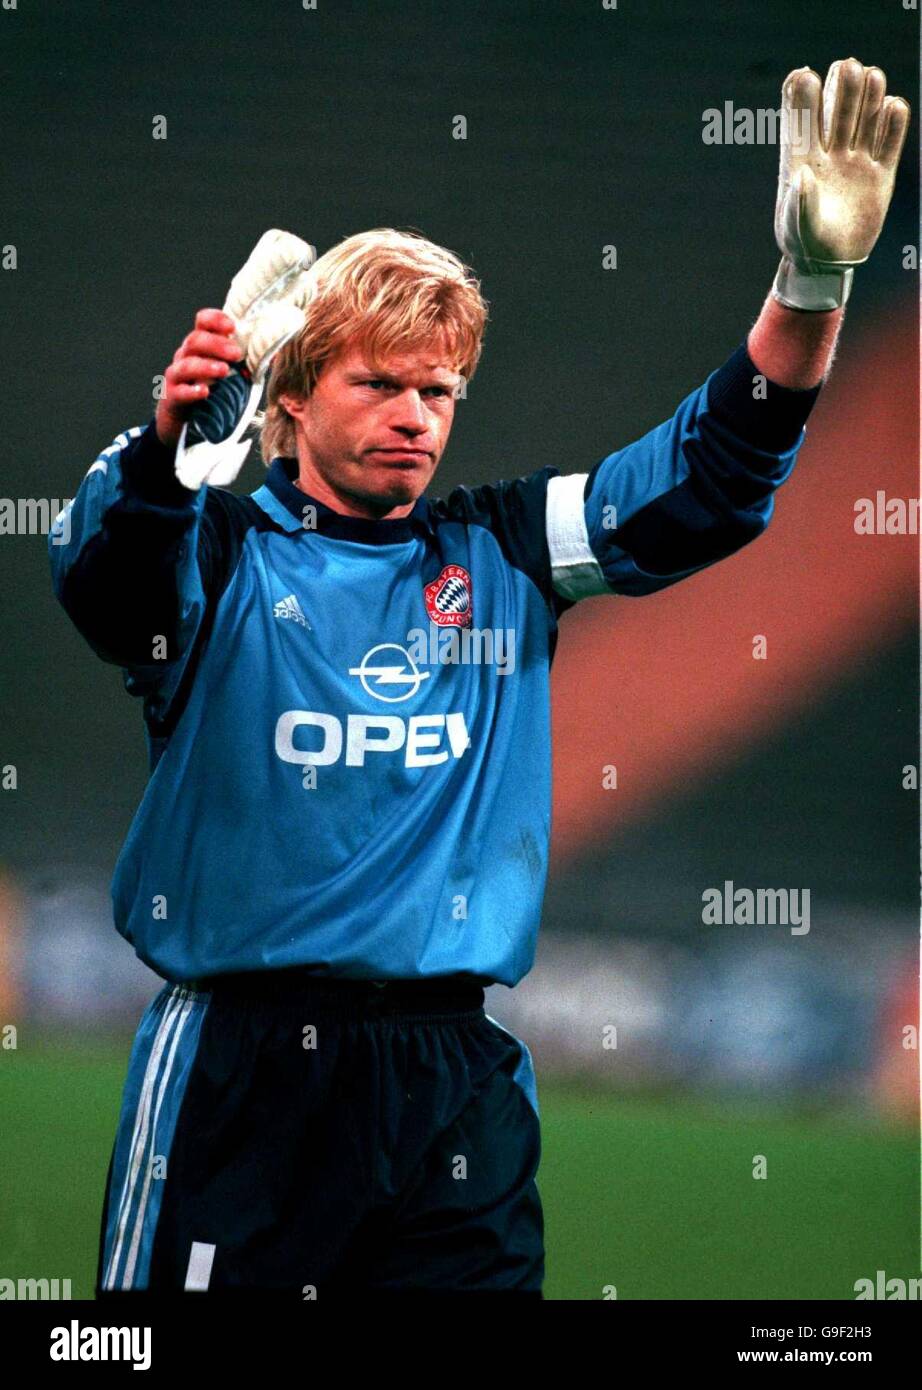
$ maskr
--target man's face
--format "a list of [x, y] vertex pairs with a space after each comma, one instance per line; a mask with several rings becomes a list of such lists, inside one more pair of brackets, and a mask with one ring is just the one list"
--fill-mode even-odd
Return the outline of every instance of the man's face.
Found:
[[312, 393], [305, 398], [283, 394], [279, 399], [297, 423], [299, 484], [305, 492], [347, 514], [377, 518], [405, 516], [428, 486], [446, 446], [454, 415], [455, 395], [461, 379], [438, 342], [414, 352], [390, 358], [376, 370], [371, 366], [361, 344], [353, 340], [324, 364]]

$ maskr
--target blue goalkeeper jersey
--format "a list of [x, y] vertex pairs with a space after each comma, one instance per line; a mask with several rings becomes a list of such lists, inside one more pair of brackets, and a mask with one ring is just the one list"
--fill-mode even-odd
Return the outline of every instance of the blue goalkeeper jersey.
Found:
[[298, 490], [296, 460], [275, 458], [261, 487], [248, 497], [205, 485], [192, 493], [173, 476], [173, 451], [160, 444], [152, 424], [128, 430], [98, 456], [49, 538], [55, 592], [97, 655], [122, 668], [127, 691], [142, 698], [150, 759], [149, 781], [116, 866], [112, 890], [116, 926], [144, 962], [170, 981], [199, 981], [217, 973], [308, 966], [321, 975], [387, 980], [465, 974], [482, 983], [516, 984], [532, 966], [548, 861], [551, 804], [549, 676], [560, 614], [586, 595], [649, 595], [736, 551], [766, 529], [776, 489], [790, 475], [818, 389], [794, 392], [760, 378], [743, 345], [663, 423], [585, 472], [562, 475], [552, 466], [516, 479], [419, 500], [405, 519], [375, 521], [342, 516]]

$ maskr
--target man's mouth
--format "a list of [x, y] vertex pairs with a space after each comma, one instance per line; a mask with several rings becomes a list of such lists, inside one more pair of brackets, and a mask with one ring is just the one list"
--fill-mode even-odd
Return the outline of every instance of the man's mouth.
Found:
[[418, 463], [431, 457], [427, 451], [408, 448], [380, 448], [371, 450], [372, 454], [378, 455], [392, 462], [403, 463]]

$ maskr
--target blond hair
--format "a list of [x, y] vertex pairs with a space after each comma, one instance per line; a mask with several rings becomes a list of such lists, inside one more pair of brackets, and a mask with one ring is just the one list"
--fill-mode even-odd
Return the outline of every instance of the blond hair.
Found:
[[309, 395], [324, 363], [354, 337], [368, 352], [370, 364], [379, 368], [387, 356], [439, 343], [453, 367], [466, 382], [473, 377], [482, 349], [488, 309], [473, 272], [456, 255], [414, 231], [378, 228], [347, 237], [319, 258], [310, 272], [311, 288], [305, 328], [280, 350], [270, 369], [264, 411], [256, 417], [262, 456], [266, 465], [276, 457], [296, 455], [296, 424], [279, 400], [280, 394]]

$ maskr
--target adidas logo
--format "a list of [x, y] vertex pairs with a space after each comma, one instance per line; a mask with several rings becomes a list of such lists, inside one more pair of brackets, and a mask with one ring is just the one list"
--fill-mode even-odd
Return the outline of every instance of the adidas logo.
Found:
[[295, 595], [291, 594], [274, 604], [274, 617], [284, 619], [291, 620], [310, 630], [310, 625], [303, 612]]

